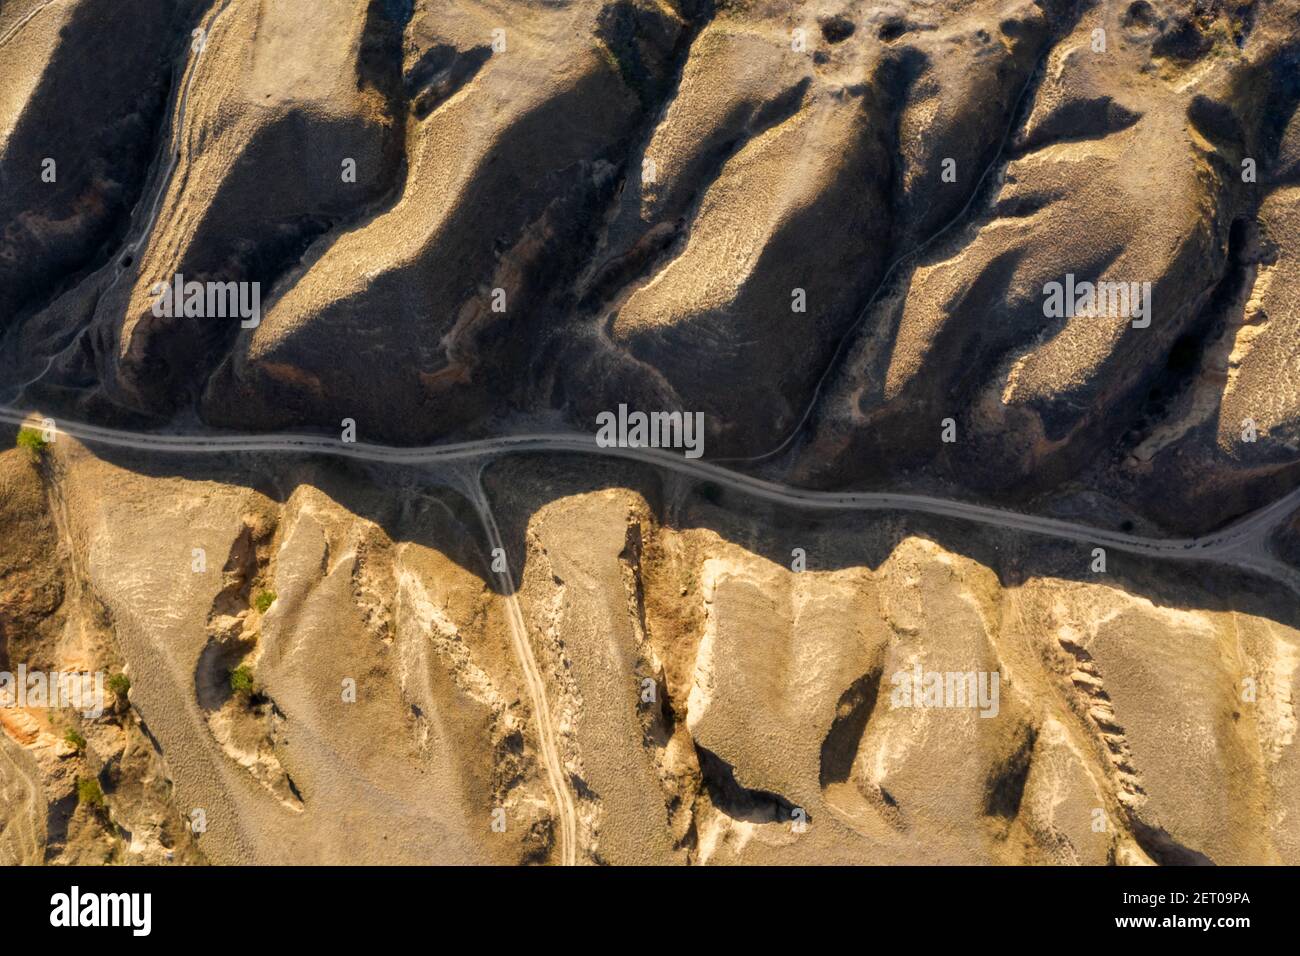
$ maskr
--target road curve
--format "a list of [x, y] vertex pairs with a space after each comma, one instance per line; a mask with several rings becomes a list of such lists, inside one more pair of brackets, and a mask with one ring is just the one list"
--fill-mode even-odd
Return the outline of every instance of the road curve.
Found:
[[[165, 167], [150, 174], [148, 184], [156, 183], [156, 189], [150, 185], [132, 213], [132, 222], [150, 192], [153, 196], [146, 219], [140, 227], [131, 226], [126, 243], [113, 256], [114, 265], [111, 278], [97, 293], [102, 301], [128, 271], [127, 263], [135, 261], [141, 248], [150, 238], [181, 158], [185, 143], [186, 124], [189, 96], [212, 33], [221, 19], [235, 0], [223, 0], [220, 6], [206, 15], [198, 29], [203, 31], [203, 42], [197, 51], [191, 50], [196, 55], [187, 58], [167, 145], [163, 147], [167, 161]], [[16, 386], [8, 401], [19, 401], [29, 387], [41, 382], [59, 360], [75, 350], [87, 334], [97, 326], [90, 321], [65, 345], [49, 355], [39, 372]], [[34, 10], [0, 41], [1, 47], [22, 25], [55, 0], [48, 0], [45, 5]], [[107, 274], [102, 271], [96, 275], [100, 283]]]
[[[56, 431], [90, 444], [169, 454], [289, 453], [322, 455], [401, 466], [451, 464], [519, 453], [564, 453], [593, 454], [633, 460], [717, 484], [775, 503], [820, 510], [885, 510], [920, 513], [963, 520], [1159, 558], [1216, 561], [1251, 551], [1258, 557], [1267, 534], [1300, 507], [1300, 488], [1224, 528], [1197, 538], [1153, 538], [957, 500], [899, 492], [840, 492], [803, 489], [737, 472], [703, 460], [691, 460], [663, 449], [600, 447], [591, 434], [567, 432], [515, 435], [431, 446], [397, 447], [304, 434], [190, 435], [127, 431], [62, 420], [56, 423]], [[39, 423], [40, 413], [0, 405], [0, 421], [18, 425]]]
[[[147, 218], [139, 228], [137, 237], [126, 244], [116, 256], [118, 262], [113, 279], [108, 288], [112, 288], [128, 267], [123, 264], [128, 256], [134, 258], [143, 244], [150, 238], [184, 151], [182, 147], [188, 148], [186, 121], [190, 95], [213, 32], [221, 19], [232, 6], [233, 0], [223, 0], [220, 6], [210, 12], [198, 28], [202, 35], [192, 41], [190, 49], [196, 55], [188, 59], [183, 77], [182, 91], [177, 103], [168, 150], [168, 162], [160, 177]], [[198, 50], [193, 49], [195, 41], [200, 45]]]

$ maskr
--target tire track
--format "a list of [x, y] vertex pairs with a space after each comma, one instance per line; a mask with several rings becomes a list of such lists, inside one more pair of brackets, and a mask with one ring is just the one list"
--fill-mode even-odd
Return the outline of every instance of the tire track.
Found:
[[[549, 787], [555, 800], [559, 825], [559, 851], [561, 864], [567, 866], [576, 865], [576, 810], [571, 789], [566, 782], [561, 757], [555, 744], [556, 734], [546, 693], [545, 683], [533, 653], [508, 558], [503, 571], [498, 572], [502, 580], [513, 647], [525, 679], [536, 720], [541, 760]], [[505, 555], [505, 547], [482, 486], [479, 474], [475, 473], [465, 484], [469, 498], [478, 515], [491, 549]]]

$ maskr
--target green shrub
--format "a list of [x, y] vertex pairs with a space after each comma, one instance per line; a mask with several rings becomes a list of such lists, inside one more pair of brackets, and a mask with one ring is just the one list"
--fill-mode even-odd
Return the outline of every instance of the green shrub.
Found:
[[98, 808], [103, 806], [104, 800], [103, 792], [97, 780], [93, 778], [80, 778], [77, 783], [77, 791], [79, 803]]
[[109, 676], [106, 683], [108, 688], [116, 697], [125, 699], [131, 686], [129, 678], [124, 674], [118, 673]]
[[259, 613], [265, 613], [270, 607], [276, 599], [275, 593], [268, 590], [264, 590], [255, 595], [254, 604]]
[[241, 664], [230, 672], [230, 686], [233, 692], [242, 696], [250, 695], [254, 689], [254, 682], [252, 669], [247, 665]]
[[70, 745], [79, 753], [85, 750], [86, 744], [86, 739], [76, 728], [69, 728], [65, 733], [64, 740]]
[[18, 433], [17, 440], [17, 447], [26, 449], [31, 456], [37, 457], [44, 451], [48, 444], [40, 431], [29, 427], [21, 427]]

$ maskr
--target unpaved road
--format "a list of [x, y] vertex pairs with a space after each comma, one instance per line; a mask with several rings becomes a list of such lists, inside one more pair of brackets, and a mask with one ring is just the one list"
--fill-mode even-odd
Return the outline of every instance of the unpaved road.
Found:
[[0, 36], [0, 47], [4, 46], [11, 40], [34, 18], [40, 13], [53, 4], [56, 0], [44, 0], [46, 1], [33, 8], [10, 28], [3, 36]]
[[[165, 155], [165, 165], [151, 173], [149, 186], [132, 214], [133, 221], [145, 203], [149, 202], [147, 215], [139, 226], [133, 225], [128, 236], [133, 235], [114, 256], [111, 277], [106, 266], [97, 274], [95, 281], [100, 282], [99, 298], [103, 299], [119, 282], [139, 256], [140, 250], [150, 239], [179, 164], [189, 147], [186, 124], [190, 94], [213, 32], [223, 16], [232, 6], [234, 0], [225, 0], [206, 15], [197, 29], [202, 30], [202, 44], [192, 39], [190, 49], [194, 55], [187, 58]], [[28, 388], [43, 380], [59, 360], [75, 351], [87, 334], [97, 325], [90, 321], [64, 346], [55, 350], [35, 375], [18, 386], [9, 400], [18, 401]], [[38, 12], [55, 0], [47, 0], [46, 4], [32, 11], [0, 40], [0, 47]]]
[[[535, 715], [542, 761], [549, 786], [555, 799], [560, 826], [558, 843], [562, 865], [576, 865], [576, 811], [570, 787], [566, 784], [562, 761], [554, 742], [556, 735], [543, 680], [531, 648], [526, 625], [520, 606], [513, 576], [507, 559], [500, 574], [505, 585], [507, 614], [515, 653], [523, 672]], [[498, 549], [500, 555], [505, 555], [505, 547], [485, 494], [476, 476], [470, 487], [471, 499], [478, 514], [488, 541], [490, 555]]]
[[[829, 492], [804, 489], [733, 471], [705, 460], [691, 460], [663, 449], [600, 447], [593, 435], [573, 432], [516, 435], [449, 444], [414, 447], [395, 447], [307, 434], [189, 435], [128, 431], [59, 420], [56, 431], [86, 443], [158, 453], [199, 455], [243, 452], [267, 454], [315, 454], [401, 466], [431, 466], [483, 460], [507, 454], [538, 453], [596, 454], [639, 461], [784, 505], [823, 510], [879, 510], [921, 513], [964, 520], [1163, 559], [1213, 561], [1257, 569], [1267, 555], [1266, 538], [1300, 506], [1300, 488], [1224, 528], [1196, 538], [1152, 538], [957, 500], [899, 492]], [[18, 425], [40, 423], [40, 413], [0, 405], [0, 421]]]
[[[37, 769], [28, 755], [0, 732], [0, 756], [5, 761], [0, 766], [0, 805], [5, 807], [4, 819], [9, 823], [0, 833], [0, 865], [30, 865], [44, 862], [44, 849], [46, 837], [45, 800]], [[21, 810], [15, 813], [14, 806], [21, 803]]]
[[[195, 455], [236, 453], [322, 455], [400, 466], [453, 466], [463, 477], [468, 465], [473, 477], [460, 482], [477, 511], [491, 550], [505, 546], [478, 478], [477, 467], [497, 456], [526, 453], [573, 453], [603, 455], [637, 461], [783, 505], [831, 511], [876, 510], [921, 513], [1061, 539], [1164, 560], [1215, 562], [1264, 574], [1300, 594], [1300, 574], [1274, 557], [1267, 547], [1270, 534], [1300, 506], [1300, 488], [1223, 529], [1195, 538], [1151, 538], [956, 500], [895, 492], [828, 492], [803, 489], [740, 473], [703, 460], [690, 460], [662, 449], [600, 447], [592, 434], [569, 433], [519, 435], [440, 445], [403, 448], [303, 434], [191, 435], [127, 431], [62, 420], [55, 424], [56, 432], [90, 444], [162, 454]], [[556, 735], [543, 679], [531, 646], [508, 559], [502, 577], [513, 646], [523, 674], [536, 718], [541, 763], [557, 807], [559, 857], [564, 865], [576, 864], [576, 810], [556, 743]], [[0, 422], [40, 426], [40, 413], [0, 405]]]

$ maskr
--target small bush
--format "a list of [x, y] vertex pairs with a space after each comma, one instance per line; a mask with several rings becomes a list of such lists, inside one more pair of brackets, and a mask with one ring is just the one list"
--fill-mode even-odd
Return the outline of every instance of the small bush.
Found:
[[125, 699], [131, 686], [129, 678], [124, 674], [118, 673], [109, 676], [106, 683], [108, 688], [116, 697]]
[[241, 665], [230, 671], [230, 687], [234, 693], [243, 696], [251, 695], [254, 689], [253, 673], [249, 665]]
[[69, 728], [65, 733], [64, 740], [70, 745], [79, 753], [85, 750], [86, 744], [86, 739], [76, 728]]
[[276, 599], [275, 593], [268, 590], [263, 590], [258, 593], [254, 600], [254, 605], [259, 613], [265, 613], [270, 607]]
[[33, 457], [39, 457], [48, 445], [40, 430], [28, 427], [21, 427], [18, 433], [17, 440], [17, 447], [24, 448]]
[[93, 778], [80, 778], [77, 783], [78, 802], [96, 808], [103, 806], [104, 802], [103, 790], [97, 780]]

